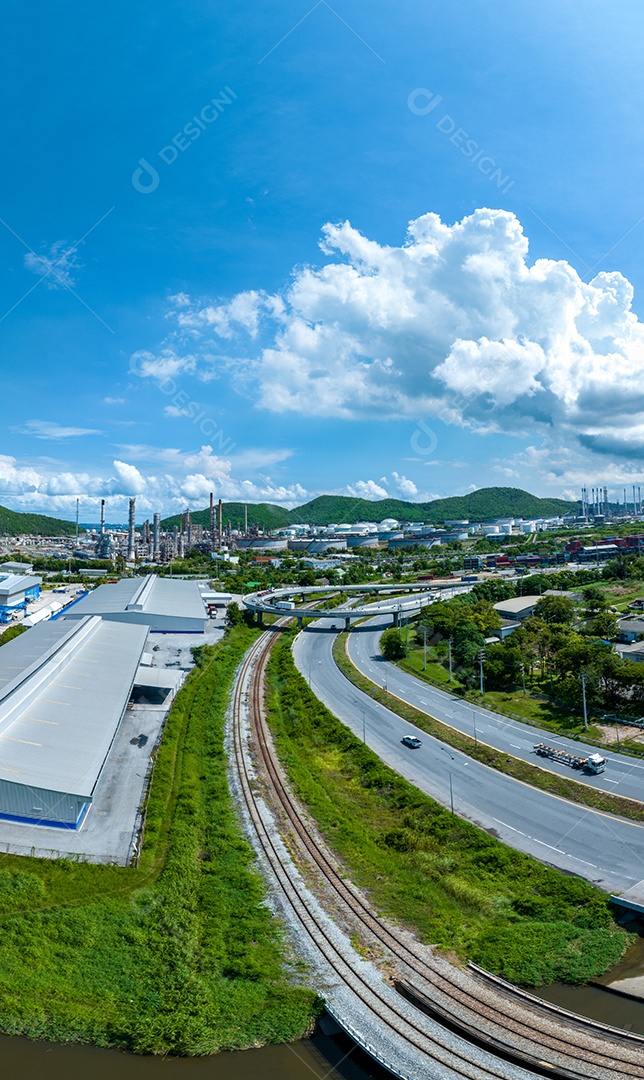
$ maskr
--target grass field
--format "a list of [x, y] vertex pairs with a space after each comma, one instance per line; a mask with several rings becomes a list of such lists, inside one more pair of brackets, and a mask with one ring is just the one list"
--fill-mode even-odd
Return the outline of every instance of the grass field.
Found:
[[630, 937], [614, 923], [607, 897], [585, 881], [555, 871], [513, 850], [451, 814], [391, 770], [317, 700], [295, 668], [287, 635], [275, 645], [269, 668], [269, 718], [279, 753], [297, 792], [312, 814], [329, 844], [342, 860], [350, 877], [369, 892], [379, 910], [417, 929], [424, 940], [521, 984], [533, 986], [557, 980], [580, 984], [612, 967], [630, 942]]
[[220, 645], [200, 649], [197, 665], [173, 704], [156, 764], [148, 809], [145, 839], [139, 869], [1, 856], [0, 866], [0, 1031], [62, 1041], [85, 1041], [142, 1052], [194, 1055], [296, 1038], [306, 1032], [319, 1005], [314, 994], [289, 980], [280, 927], [264, 904], [264, 888], [240, 831], [228, 791], [224, 745], [224, 716], [235, 669], [257, 632], [241, 627], [231, 631]]

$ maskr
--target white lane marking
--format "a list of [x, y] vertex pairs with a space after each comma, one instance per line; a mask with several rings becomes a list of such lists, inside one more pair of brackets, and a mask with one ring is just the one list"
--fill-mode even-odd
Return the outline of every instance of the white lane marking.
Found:
[[522, 747], [520, 745], [516, 744], [508, 744], [512, 747], [518, 749], [522, 749]]

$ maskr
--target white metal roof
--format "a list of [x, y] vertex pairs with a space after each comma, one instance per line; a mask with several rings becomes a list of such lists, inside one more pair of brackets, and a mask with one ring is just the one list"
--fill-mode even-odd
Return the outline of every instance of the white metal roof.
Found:
[[30, 575], [22, 575], [10, 573], [0, 574], [0, 597], [6, 596], [10, 597], [23, 592], [28, 589], [41, 584], [43, 580], [39, 577]]
[[79, 615], [135, 612], [153, 615], [175, 616], [181, 618], [205, 619], [204, 604], [196, 582], [150, 575], [145, 577], [127, 578], [114, 583], [99, 586], [76, 604], [70, 614]]
[[49, 622], [37, 626], [0, 648], [0, 779], [64, 793], [91, 796], [125, 708], [148, 634], [148, 627], [136, 624], [118, 624], [93, 617], [71, 623]]

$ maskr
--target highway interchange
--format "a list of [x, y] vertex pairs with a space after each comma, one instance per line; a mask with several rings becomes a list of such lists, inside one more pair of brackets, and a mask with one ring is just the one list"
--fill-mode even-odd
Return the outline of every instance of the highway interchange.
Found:
[[[318, 698], [394, 769], [447, 808], [453, 804], [454, 812], [491, 832], [510, 845], [556, 867], [584, 877], [613, 892], [625, 891], [644, 878], [644, 826], [576, 805], [517, 781], [472, 759], [422, 732], [351, 684], [336, 666], [331, 650], [337, 633], [320, 623], [312, 623], [297, 637], [294, 647], [294, 661]], [[384, 626], [382, 616], [376, 627], [372, 620], [351, 630], [350, 653], [359, 666], [382, 687], [386, 671], [388, 690], [473, 736], [473, 707], [458, 705], [454, 699], [383, 661], [376, 642]], [[517, 757], [533, 760], [532, 745], [545, 737], [541, 731], [476, 708], [477, 737]], [[644, 770], [628, 758], [607, 754], [607, 774], [587, 779], [598, 786], [641, 799]], [[411, 751], [400, 744], [403, 735], [421, 735], [422, 747]], [[580, 744], [571, 742], [578, 754]], [[570, 775], [561, 765], [556, 769]]]

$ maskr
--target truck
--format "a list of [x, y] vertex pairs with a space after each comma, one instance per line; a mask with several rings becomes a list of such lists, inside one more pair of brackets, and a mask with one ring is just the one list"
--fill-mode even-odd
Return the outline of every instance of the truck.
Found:
[[294, 610], [296, 605], [293, 601], [280, 600], [274, 603], [275, 608], [284, 611], [290, 611]]
[[606, 761], [600, 754], [594, 753], [586, 757], [575, 755], [563, 749], [550, 746], [542, 742], [534, 745], [534, 750], [539, 756], [568, 765], [575, 769], [584, 771], [593, 774], [598, 774], [605, 771]]

